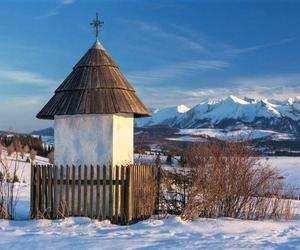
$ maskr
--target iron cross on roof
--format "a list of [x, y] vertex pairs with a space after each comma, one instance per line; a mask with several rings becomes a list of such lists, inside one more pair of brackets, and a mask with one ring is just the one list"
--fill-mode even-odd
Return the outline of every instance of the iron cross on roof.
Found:
[[96, 13], [96, 18], [92, 20], [93, 21], [89, 24], [95, 29], [96, 39], [98, 39], [99, 31], [101, 26], [103, 26], [104, 22], [100, 21], [99, 16], [98, 18], [98, 13]]

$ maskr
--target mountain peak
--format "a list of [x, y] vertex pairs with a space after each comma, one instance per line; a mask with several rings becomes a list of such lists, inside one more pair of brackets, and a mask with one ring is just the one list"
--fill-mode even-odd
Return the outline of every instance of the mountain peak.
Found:
[[287, 103], [290, 105], [292, 105], [296, 103], [300, 103], [300, 97], [298, 96], [294, 97], [296, 98], [288, 98]]
[[246, 100], [240, 98], [233, 95], [230, 95], [229, 97], [224, 100], [228, 100], [232, 102], [245, 105], [245, 104], [249, 104], [249, 102], [245, 101]]
[[141, 118], [136, 121], [136, 126], [141, 127], [155, 125], [168, 125], [175, 128], [210, 128], [237, 129], [243, 127], [252, 127], [256, 129], [267, 129], [276, 130], [279, 132], [290, 132], [295, 133], [296, 130], [300, 133], [300, 98], [298, 97], [284, 101], [280, 100], [266, 99], [239, 98], [233, 95], [231, 95], [224, 99], [208, 99], [199, 103], [191, 109], [184, 105], [180, 105], [167, 108], [163, 108], [156, 110], [151, 118]]
[[139, 127], [154, 125], [159, 124], [168, 124], [168, 125], [173, 122], [176, 118], [190, 110], [190, 108], [182, 104], [181, 105], [170, 107], [159, 109], [157, 109], [153, 112], [151, 117], [144, 118], [140, 118], [136, 120], [136, 125]]
[[177, 111], [180, 113], [184, 113], [190, 110], [190, 108], [182, 104], [177, 106]]

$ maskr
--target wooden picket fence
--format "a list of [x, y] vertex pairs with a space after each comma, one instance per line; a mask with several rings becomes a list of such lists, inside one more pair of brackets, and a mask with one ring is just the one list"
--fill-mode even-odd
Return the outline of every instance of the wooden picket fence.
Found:
[[129, 224], [147, 218], [153, 214], [156, 208], [158, 184], [158, 169], [153, 166], [138, 166], [134, 165], [126, 166], [66, 166], [44, 165], [32, 165], [31, 172], [31, 218], [38, 218], [56, 219], [71, 216], [83, 216], [101, 220], [107, 219], [116, 224]]

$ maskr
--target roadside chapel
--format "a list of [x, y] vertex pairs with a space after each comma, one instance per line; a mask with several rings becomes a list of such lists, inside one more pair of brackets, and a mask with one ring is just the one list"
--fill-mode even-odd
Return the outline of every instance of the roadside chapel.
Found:
[[135, 90], [122, 73], [116, 63], [108, 53], [98, 39], [99, 29], [103, 24], [96, 13], [96, 17], [91, 24], [95, 28], [96, 40], [92, 46], [73, 68], [73, 70], [56, 90], [53, 96], [37, 115], [38, 119], [49, 119], [54, 120], [54, 145], [55, 149], [54, 158], [55, 165], [98, 165], [109, 164], [114, 165], [129, 164], [133, 163], [134, 143], [134, 118], [149, 116], [149, 113], [146, 107], [136, 95]]

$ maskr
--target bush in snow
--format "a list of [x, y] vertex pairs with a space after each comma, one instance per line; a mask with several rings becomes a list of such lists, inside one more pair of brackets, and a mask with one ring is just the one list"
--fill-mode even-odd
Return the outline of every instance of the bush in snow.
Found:
[[180, 215], [183, 211], [185, 209], [186, 203], [190, 194], [191, 190], [191, 180], [192, 178], [189, 171], [184, 166], [180, 166], [171, 171], [161, 169], [161, 189], [163, 190], [161, 198], [161, 203], [165, 213]]
[[[17, 176], [17, 171], [20, 170], [19, 162], [20, 158], [24, 157], [24, 153], [23, 147], [20, 142], [14, 139], [7, 149], [5, 151], [0, 144], [0, 171], [1, 175], [0, 180], [0, 218], [12, 219], [13, 218], [17, 201], [18, 201], [17, 192], [15, 192], [15, 183], [20, 181], [19, 176]], [[23, 172], [22, 168], [20, 172], [24, 173]]]
[[279, 173], [267, 165], [263, 165], [259, 163], [259, 159], [250, 151], [247, 143], [219, 142], [216, 141], [201, 145], [196, 143], [186, 152], [185, 159], [192, 174], [191, 187], [191, 193], [182, 214], [182, 218], [187, 219], [193, 219], [199, 217], [217, 217], [221, 216], [250, 219], [280, 218], [285, 217], [289, 217], [292, 215], [291, 206], [291, 201], [285, 198], [289, 196], [288, 190]]
[[49, 159], [49, 163], [52, 164], [54, 164], [54, 150], [51, 150], [48, 154], [47, 158]]
[[171, 165], [173, 164], [172, 155], [170, 154], [168, 154], [166, 160], [166, 164]]

